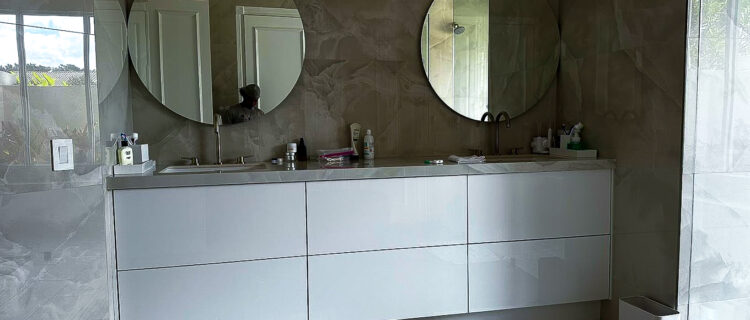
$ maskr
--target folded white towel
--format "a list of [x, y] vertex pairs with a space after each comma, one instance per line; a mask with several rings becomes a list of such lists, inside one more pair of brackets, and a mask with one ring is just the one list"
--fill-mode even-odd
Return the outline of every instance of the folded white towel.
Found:
[[455, 162], [459, 164], [474, 164], [485, 163], [486, 160], [484, 156], [480, 156], [460, 157], [455, 155], [451, 155], [449, 158], [450, 161]]

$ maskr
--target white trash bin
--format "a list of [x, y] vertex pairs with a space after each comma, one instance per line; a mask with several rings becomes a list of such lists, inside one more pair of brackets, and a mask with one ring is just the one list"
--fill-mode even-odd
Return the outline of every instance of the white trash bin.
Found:
[[619, 320], [680, 320], [679, 312], [675, 310], [643, 296], [637, 296], [635, 297], [621, 298], [619, 304]]

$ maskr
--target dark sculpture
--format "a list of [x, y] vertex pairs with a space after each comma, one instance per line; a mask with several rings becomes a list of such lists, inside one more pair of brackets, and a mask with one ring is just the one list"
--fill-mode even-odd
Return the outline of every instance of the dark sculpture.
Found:
[[258, 103], [261, 93], [260, 87], [255, 84], [251, 84], [240, 89], [239, 92], [243, 99], [241, 103], [227, 107], [223, 107], [217, 112], [222, 118], [224, 124], [235, 124], [249, 121], [264, 114], [258, 107]]

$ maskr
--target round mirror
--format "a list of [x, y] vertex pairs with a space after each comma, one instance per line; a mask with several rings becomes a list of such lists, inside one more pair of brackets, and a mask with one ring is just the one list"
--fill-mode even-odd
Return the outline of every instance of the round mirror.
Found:
[[560, 35], [556, 13], [546, 0], [434, 0], [424, 22], [421, 41], [423, 65], [428, 79], [438, 96], [453, 110], [469, 119], [480, 120], [487, 111], [496, 115], [504, 110], [512, 117], [517, 117], [536, 105], [548, 91], [557, 75], [560, 53]]
[[272, 7], [247, 6], [247, 0], [134, 0], [128, 22], [128, 41], [131, 60], [136, 71], [145, 86], [155, 98], [177, 114], [192, 120], [208, 124], [213, 123], [214, 114], [222, 114], [224, 124], [246, 121], [255, 116], [272, 111], [288, 96], [299, 78], [304, 60], [305, 46], [303, 25], [293, 0], [273, 1], [279, 5]]

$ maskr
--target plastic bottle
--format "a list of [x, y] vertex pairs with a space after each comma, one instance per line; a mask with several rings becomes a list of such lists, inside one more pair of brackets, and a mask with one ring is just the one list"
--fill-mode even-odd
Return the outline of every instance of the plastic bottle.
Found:
[[308, 152], [303, 138], [300, 138], [298, 146], [298, 157], [297, 157], [299, 161], [307, 161], [308, 159]]
[[132, 149], [129, 145], [128, 147], [128, 142], [127, 140], [123, 140], [122, 142], [121, 140], [121, 147], [117, 150], [118, 156], [118, 163], [121, 165], [133, 165], [133, 153]]
[[371, 160], [375, 158], [375, 153], [374, 138], [372, 135], [372, 130], [368, 129], [364, 138], [364, 156], [366, 160]]

